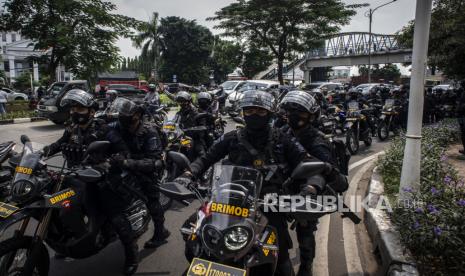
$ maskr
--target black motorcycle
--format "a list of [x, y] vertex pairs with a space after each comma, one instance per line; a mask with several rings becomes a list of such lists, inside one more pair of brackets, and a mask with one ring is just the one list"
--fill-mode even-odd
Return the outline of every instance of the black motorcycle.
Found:
[[[191, 183], [182, 184], [174, 182], [166, 183], [161, 186], [161, 192], [174, 199], [182, 201], [188, 204], [187, 200], [198, 198], [202, 204], [195, 214], [191, 216], [181, 229], [182, 234], [185, 241], [185, 255], [190, 264], [184, 275], [190, 276], [199, 275], [273, 275], [276, 271], [278, 251], [278, 235], [276, 229], [268, 224], [268, 220], [264, 214], [263, 208], [269, 203], [260, 199], [262, 189], [263, 177], [260, 171], [250, 168], [231, 165], [215, 165], [210, 195], [207, 200], [203, 200], [204, 194]], [[321, 162], [303, 163], [296, 168], [291, 177], [282, 184], [285, 189], [296, 179], [303, 179], [321, 173], [329, 166]], [[318, 201], [311, 201], [312, 211], [307, 210], [305, 206], [290, 209], [290, 213], [294, 219], [315, 219], [324, 215], [335, 212], [338, 208], [321, 206], [317, 209]], [[180, 167], [189, 168], [188, 159], [175, 154], [174, 158]]]
[[[42, 153], [34, 148], [28, 137], [23, 135], [20, 139], [24, 145], [21, 161], [16, 168], [11, 191], [11, 202], [1, 204], [0, 215], [0, 233], [4, 233], [6, 229], [19, 224], [12, 237], [0, 242], [0, 275], [7, 276], [30, 276], [34, 275], [47, 276], [49, 269], [49, 254], [46, 245], [61, 255], [77, 259], [90, 257], [98, 253], [117, 238], [109, 220], [99, 210], [97, 201], [94, 197], [99, 185], [112, 185], [105, 180], [105, 163], [101, 164], [98, 169], [90, 166], [83, 166], [78, 169], [65, 169], [65, 164], [61, 167], [54, 167], [46, 164]], [[134, 192], [130, 206], [124, 213], [129, 220], [136, 236], [142, 235], [147, 229], [150, 217], [141, 194], [134, 191], [135, 182], [129, 175], [123, 172], [121, 178], [119, 189], [124, 189], [129, 194]], [[90, 156], [102, 156], [104, 152], [108, 150], [109, 142], [98, 141], [89, 145], [87, 152]], [[74, 178], [79, 180], [80, 185], [75, 187], [67, 184], [66, 178]], [[26, 229], [33, 235], [26, 235]], [[53, 171], [52, 168], [58, 168], [58, 171]]]
[[371, 129], [370, 131], [368, 119], [370, 119], [368, 114], [364, 114], [363, 110], [361, 110], [357, 101], [352, 101], [348, 103], [347, 112], [347, 116], [345, 120], [346, 144], [348, 149], [352, 155], [356, 154], [359, 149], [359, 144], [362, 140], [367, 147], [372, 144]]
[[395, 99], [387, 99], [384, 106], [379, 119], [377, 131], [378, 137], [381, 141], [388, 139], [391, 131], [395, 134], [399, 133], [400, 128], [399, 121], [400, 120], [399, 115], [399, 107], [395, 106]]
[[3, 165], [3, 163], [11, 157], [14, 152], [15, 143], [11, 141], [9, 142], [1, 143], [0, 146], [0, 200], [4, 200], [9, 195], [11, 186], [11, 181], [13, 177], [14, 173], [14, 168], [9, 165]]

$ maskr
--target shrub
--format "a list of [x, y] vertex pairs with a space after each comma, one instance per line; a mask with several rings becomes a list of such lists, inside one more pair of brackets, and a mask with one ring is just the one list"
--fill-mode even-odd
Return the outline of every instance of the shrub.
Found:
[[[426, 275], [461, 275], [465, 273], [465, 189], [463, 181], [459, 179], [454, 168], [447, 163], [447, 157], [444, 153], [449, 144], [458, 140], [458, 126], [453, 121], [445, 121], [435, 125], [423, 128], [420, 191], [416, 194], [408, 189], [404, 192], [410, 193], [415, 204], [410, 208], [395, 207], [391, 217], [401, 235], [402, 242], [410, 249], [417, 261], [420, 272]], [[391, 197], [396, 198], [399, 187], [405, 137], [401, 136], [393, 140], [392, 144], [380, 160], [379, 165], [385, 186], [386, 193]]]

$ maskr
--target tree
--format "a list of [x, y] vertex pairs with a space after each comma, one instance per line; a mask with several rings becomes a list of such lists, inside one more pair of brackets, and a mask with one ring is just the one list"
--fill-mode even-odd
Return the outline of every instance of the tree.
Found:
[[261, 72], [267, 69], [273, 62], [273, 56], [267, 48], [260, 48], [252, 44], [249, 49], [245, 51], [244, 56], [244, 61], [242, 65], [242, 69], [244, 74], [247, 78], [252, 78]]
[[[395, 81], [399, 79], [401, 75], [400, 69], [394, 64], [385, 64], [382, 68], [378, 65], [374, 65], [374, 68], [371, 69], [372, 73], [373, 79], [383, 79], [386, 81]], [[359, 74], [362, 76], [368, 77], [368, 67], [364, 66], [360, 66], [359, 69]]]
[[183, 82], [194, 84], [207, 82], [210, 69], [208, 65], [213, 45], [213, 36], [211, 32], [208, 28], [199, 25], [193, 20], [189, 20], [179, 17], [171, 16], [160, 19], [159, 33], [162, 38], [161, 53], [162, 64], [160, 70], [163, 81], [171, 81], [173, 75], [177, 75], [177, 80]]
[[[435, 0], [433, 4], [433, 9], [431, 19], [430, 34], [429, 39], [428, 60], [430, 66], [436, 66], [448, 76], [460, 80], [465, 79], [465, 67], [462, 65], [465, 64], [465, 1], [461, 0]], [[399, 42], [408, 47], [413, 47], [413, 42], [414, 22], [412, 21], [399, 32]]]
[[215, 81], [219, 83], [227, 79], [227, 75], [233, 72], [233, 70], [241, 65], [243, 56], [242, 47], [238, 43], [234, 43], [230, 41], [223, 40], [218, 36], [216, 36], [212, 54], [211, 67], [215, 74]]
[[119, 35], [129, 36], [131, 27], [136, 27], [138, 22], [131, 18], [113, 13], [116, 8], [114, 4], [101, 0], [36, 0], [32, 1], [14, 0], [6, 0], [5, 5], [6, 11], [0, 17], [0, 31], [17, 31], [34, 41], [34, 49], [47, 51], [48, 65], [48, 73], [54, 79], [56, 69], [61, 63], [69, 70], [80, 77], [88, 79], [96, 76], [98, 72], [106, 71], [120, 61], [119, 50], [114, 44]]
[[216, 12], [215, 17], [208, 19], [221, 21], [215, 28], [226, 30], [223, 35], [260, 43], [260, 46], [268, 47], [278, 62], [278, 79], [283, 85], [283, 64], [285, 59], [289, 57], [289, 52], [302, 52], [319, 44], [324, 37], [339, 31], [341, 25], [349, 23], [350, 17], [356, 14], [354, 9], [365, 5], [344, 5], [341, 0], [314, 1], [304, 0], [238, 0]]
[[149, 60], [148, 65], [153, 65], [155, 76], [157, 78], [159, 62], [160, 53], [161, 37], [159, 31], [159, 18], [158, 13], [154, 12], [152, 16], [148, 22], [143, 22], [139, 27], [139, 32], [133, 39], [135, 46], [142, 49], [141, 55], [144, 60]]

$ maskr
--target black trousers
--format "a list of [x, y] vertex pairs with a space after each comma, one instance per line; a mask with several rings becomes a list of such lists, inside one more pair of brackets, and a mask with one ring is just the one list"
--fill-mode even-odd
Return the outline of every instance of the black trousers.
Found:
[[301, 265], [311, 265], [315, 256], [315, 249], [316, 245], [315, 238], [315, 231], [317, 230], [318, 220], [313, 221], [306, 221], [297, 223], [296, 228], [297, 239], [299, 243], [300, 259]]

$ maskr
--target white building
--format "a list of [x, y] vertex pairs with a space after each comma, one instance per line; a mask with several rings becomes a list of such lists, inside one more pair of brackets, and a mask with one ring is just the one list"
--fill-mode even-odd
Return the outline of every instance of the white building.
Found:
[[26, 72], [31, 72], [35, 81], [39, 81], [39, 70], [37, 62], [32, 62], [27, 58], [34, 56], [39, 56], [45, 54], [45, 52], [38, 51], [34, 51], [33, 44], [31, 40], [23, 38], [19, 33], [9, 32], [6, 33], [2, 32], [0, 40], [0, 47], [1, 55], [0, 70], [4, 70], [7, 77], [14, 83], [15, 78]]

